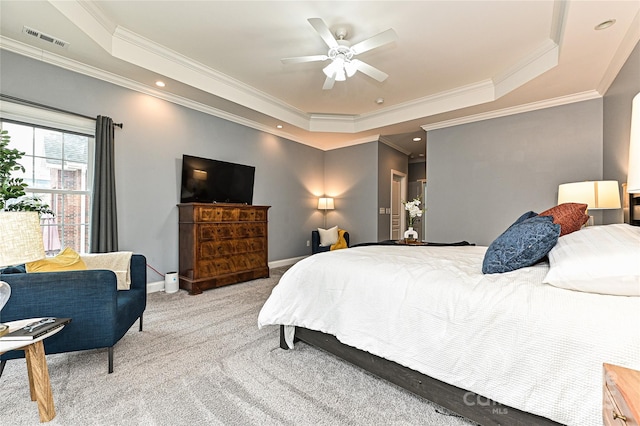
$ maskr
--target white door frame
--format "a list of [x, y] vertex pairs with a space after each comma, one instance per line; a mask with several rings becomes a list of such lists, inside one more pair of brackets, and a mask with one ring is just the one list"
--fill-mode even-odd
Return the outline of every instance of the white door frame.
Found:
[[395, 207], [399, 213], [400, 219], [399, 225], [400, 229], [399, 231], [402, 235], [404, 229], [406, 228], [406, 222], [403, 205], [402, 204], [402, 200], [406, 200], [408, 188], [407, 183], [407, 174], [393, 169], [391, 169], [390, 188], [390, 204], [393, 203], [393, 182], [400, 180], [400, 203], [396, 206], [390, 206], [390, 225], [389, 232], [390, 238], [393, 238], [393, 227], [392, 214]]

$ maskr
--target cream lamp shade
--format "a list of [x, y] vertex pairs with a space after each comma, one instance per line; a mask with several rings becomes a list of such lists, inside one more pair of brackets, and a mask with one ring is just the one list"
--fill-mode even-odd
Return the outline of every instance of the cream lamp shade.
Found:
[[37, 212], [0, 212], [0, 267], [12, 266], [42, 259], [45, 257], [45, 253], [39, 215]]
[[587, 204], [587, 210], [606, 209], [616, 209], [621, 208], [619, 188], [617, 181], [609, 180], [611, 181], [591, 181], [568, 183], [559, 185], [558, 194], [558, 204], [567, 203], [569, 202]]
[[329, 197], [323, 197], [318, 199], [318, 209], [321, 210], [334, 210], [335, 208], [334, 203], [334, 199]]
[[627, 184], [627, 193], [640, 193], [640, 92], [633, 97], [632, 105], [629, 154], [628, 171]]
[[[0, 212], [0, 267], [12, 266], [41, 259], [45, 257], [43, 239], [39, 215], [37, 212]], [[0, 280], [0, 311], [4, 307], [11, 295], [11, 287], [6, 283]], [[9, 327], [4, 324], [0, 324], [0, 336], [8, 333]]]
[[318, 199], [318, 208], [319, 210], [323, 210], [324, 222], [324, 226], [326, 229], [326, 218], [327, 210], [335, 210], [334, 199], [330, 197], [322, 197]]

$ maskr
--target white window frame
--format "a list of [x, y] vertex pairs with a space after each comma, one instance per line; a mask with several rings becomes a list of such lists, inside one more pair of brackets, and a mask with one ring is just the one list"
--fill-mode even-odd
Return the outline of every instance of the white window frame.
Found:
[[[78, 116], [71, 114], [48, 110], [0, 100], [0, 121], [14, 121], [28, 126], [41, 127], [58, 130], [63, 132], [78, 133], [90, 136], [95, 142], [95, 120]], [[89, 195], [93, 200], [93, 183], [95, 164], [95, 143], [90, 143], [88, 149], [87, 180], [85, 191], [74, 191], [75, 194], [82, 193]], [[28, 187], [26, 192], [43, 193], [49, 193], [72, 192]], [[89, 211], [89, 230], [92, 226], [91, 219], [91, 211]]]

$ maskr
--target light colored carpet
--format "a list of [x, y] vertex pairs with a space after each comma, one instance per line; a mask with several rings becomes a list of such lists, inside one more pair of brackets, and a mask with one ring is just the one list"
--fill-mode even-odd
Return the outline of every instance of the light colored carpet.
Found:
[[[144, 319], [144, 332], [138, 332], [137, 322], [115, 347], [114, 374], [107, 374], [107, 349], [47, 356], [57, 416], [48, 424], [53, 425], [436, 425], [469, 425], [466, 420], [445, 414], [445, 410], [375, 377], [326, 353], [301, 343], [292, 351], [280, 350], [278, 327], [257, 329], [257, 314], [286, 267], [271, 270], [271, 277], [212, 290], [197, 296], [190, 296], [184, 291], [172, 294], [150, 293]], [[30, 401], [25, 360], [9, 360], [0, 381], [0, 425], [39, 425], [37, 404]]]

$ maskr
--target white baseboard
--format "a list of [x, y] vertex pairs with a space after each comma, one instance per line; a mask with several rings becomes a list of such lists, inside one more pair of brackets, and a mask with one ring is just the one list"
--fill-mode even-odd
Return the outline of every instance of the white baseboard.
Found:
[[165, 283], [164, 281], [157, 281], [155, 282], [147, 283], [147, 294], [157, 292], [164, 291], [164, 287]]
[[[279, 267], [292, 265], [305, 258], [309, 256], [300, 256], [300, 257], [285, 259], [274, 261], [268, 263], [269, 268], [275, 268]], [[164, 291], [164, 287], [165, 285], [164, 281], [158, 281], [154, 282], [147, 283], [147, 294], [157, 292]]]
[[274, 261], [268, 263], [269, 268], [275, 268], [279, 267], [292, 265], [305, 258], [309, 256], [301, 256], [299, 257], [285, 259]]

